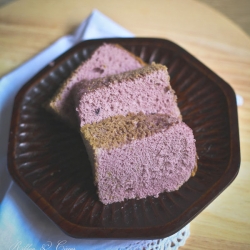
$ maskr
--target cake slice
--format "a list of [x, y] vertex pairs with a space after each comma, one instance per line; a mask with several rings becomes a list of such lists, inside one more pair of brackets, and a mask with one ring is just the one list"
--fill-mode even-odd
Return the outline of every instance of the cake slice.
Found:
[[133, 71], [125, 72], [121, 74], [78, 83], [74, 88], [74, 92], [75, 104], [81, 127], [87, 124], [91, 124], [102, 120], [112, 116], [121, 115], [125, 116], [129, 113], [137, 113], [141, 112], [145, 114], [153, 114], [151, 113], [166, 114], [181, 119], [180, 111], [177, 105], [177, 99], [170, 85], [168, 72], [166, 67], [162, 65], [153, 63], [152, 65], [148, 65]]
[[56, 113], [62, 118], [67, 121], [74, 126], [76, 125], [77, 120], [76, 120], [74, 104], [72, 100], [71, 92], [74, 85], [80, 81], [85, 80], [91, 80], [97, 78], [106, 76], [140, 68], [145, 64], [141, 59], [135, 56], [131, 53], [124, 49], [120, 46], [115, 44], [104, 44], [94, 51], [91, 57], [86, 61], [82, 63], [62, 85], [58, 90], [49, 103], [49, 108]]
[[136, 198], [137, 199], [149, 196], [157, 197], [159, 193], [177, 190], [182, 185], [196, 172], [196, 149], [195, 142], [192, 130], [184, 123], [178, 119], [164, 115], [157, 114], [151, 115], [145, 115], [141, 113], [136, 115], [130, 113], [126, 116], [117, 116], [108, 118], [98, 123], [90, 124], [83, 126], [81, 130], [82, 137], [90, 158], [100, 201], [105, 204], [109, 204], [115, 202], [120, 202], [126, 199]]

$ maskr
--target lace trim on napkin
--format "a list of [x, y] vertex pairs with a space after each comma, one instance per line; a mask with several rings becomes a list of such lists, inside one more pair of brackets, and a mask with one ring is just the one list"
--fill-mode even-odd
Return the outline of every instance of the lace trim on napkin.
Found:
[[142, 250], [140, 249], [147, 250], [178, 250], [178, 248], [184, 245], [187, 239], [190, 235], [190, 223], [183, 228], [179, 231], [171, 236], [162, 239], [154, 240], [141, 240], [137, 242], [130, 243], [127, 247], [123, 248], [119, 248], [119, 250]]

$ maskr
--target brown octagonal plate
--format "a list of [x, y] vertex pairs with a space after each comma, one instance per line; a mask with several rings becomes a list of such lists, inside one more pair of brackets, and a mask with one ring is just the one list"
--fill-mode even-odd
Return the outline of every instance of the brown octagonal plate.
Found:
[[[125, 39], [111, 39], [91, 40], [80, 43], [58, 58], [22, 87], [15, 99], [10, 132], [8, 155], [8, 169], [14, 180], [48, 217], [52, 220], [68, 235], [79, 238], [161, 238], [169, 236], [181, 229], [203, 210], [210, 203], [233, 181], [239, 171], [240, 159], [239, 136], [237, 110], [235, 94], [230, 86], [190, 54], [172, 42], [166, 40], [149, 38], [127, 38]], [[199, 158], [198, 163], [198, 170], [195, 176], [189, 179], [178, 191], [160, 194], [158, 198], [150, 197], [138, 200], [129, 200], [119, 203], [104, 205], [98, 200], [88, 157], [80, 136], [78, 132], [71, 129], [45, 110], [43, 105], [53, 94], [58, 87], [82, 61], [86, 60], [93, 51], [104, 42], [119, 44], [143, 59], [147, 63], [154, 62], [163, 64], [168, 67], [171, 79], [171, 84], [178, 97], [178, 102], [184, 121], [193, 129]]]

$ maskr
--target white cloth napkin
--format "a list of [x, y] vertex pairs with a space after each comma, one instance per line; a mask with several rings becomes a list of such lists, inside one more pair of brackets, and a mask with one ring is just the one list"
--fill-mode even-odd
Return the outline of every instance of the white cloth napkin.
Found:
[[[82, 40], [98, 38], [119, 37], [131, 37], [134, 35], [98, 11], [94, 10], [90, 16], [84, 21], [80, 25], [73, 35], [68, 35], [61, 38], [54, 43], [49, 47], [10, 73], [4, 76], [0, 80], [0, 179], [0, 249], [23, 250], [21, 249], [30, 250], [39, 249], [43, 250], [52, 249], [73, 249], [113, 249], [143, 249], [143, 247], [154, 249], [175, 249], [184, 244], [189, 234], [189, 225], [173, 236], [157, 241], [120, 240], [98, 239], [75, 239], [66, 235], [30, 200], [16, 184], [12, 182], [6, 168], [7, 164], [6, 160], [8, 136], [11, 116], [14, 98], [18, 91], [25, 83], [45, 66], [74, 45]], [[171, 246], [174, 241], [175, 247]], [[185, 236], [183, 237], [183, 231]]]

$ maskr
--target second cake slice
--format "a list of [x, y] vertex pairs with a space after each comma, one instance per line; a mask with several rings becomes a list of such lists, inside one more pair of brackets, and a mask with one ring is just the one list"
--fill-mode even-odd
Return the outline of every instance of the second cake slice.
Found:
[[136, 114], [140, 112], [144, 114], [165, 114], [181, 120], [181, 115], [177, 103], [177, 99], [170, 85], [168, 72], [165, 66], [158, 64], [152, 64], [139, 69], [108, 77], [101, 78], [91, 81], [85, 81], [78, 84], [74, 87], [75, 104], [81, 127], [87, 124], [91, 124], [113, 116], [121, 115], [125, 116], [129, 113], [133, 113]]

